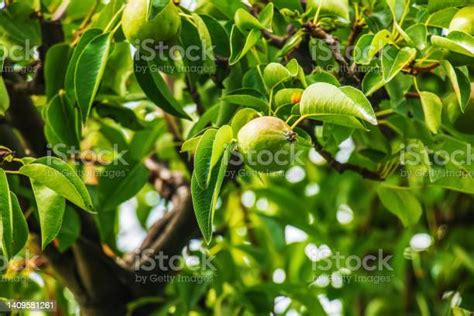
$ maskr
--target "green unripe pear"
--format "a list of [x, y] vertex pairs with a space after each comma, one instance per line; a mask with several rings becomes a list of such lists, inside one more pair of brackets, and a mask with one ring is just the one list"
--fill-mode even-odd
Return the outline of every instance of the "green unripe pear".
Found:
[[459, 31], [474, 35], [474, 6], [467, 6], [458, 11], [454, 16], [450, 23], [449, 28], [449, 32], [455, 31]]
[[248, 166], [257, 171], [266, 173], [279, 171], [287, 169], [291, 165], [295, 152], [296, 133], [292, 131], [289, 125], [282, 120], [275, 117], [265, 116], [256, 118], [250, 121], [239, 130], [237, 137], [239, 150], [243, 157], [244, 161]]
[[[174, 40], [177, 36], [181, 26], [181, 21], [178, 9], [172, 1], [168, 1], [166, 5], [161, 8], [153, 8], [150, 4], [150, 0], [129, 0], [123, 12], [122, 23], [123, 32], [130, 43], [135, 44], [147, 40], [152, 40], [156, 42]], [[149, 16], [155, 13], [158, 12], [155, 16], [151, 17]]]

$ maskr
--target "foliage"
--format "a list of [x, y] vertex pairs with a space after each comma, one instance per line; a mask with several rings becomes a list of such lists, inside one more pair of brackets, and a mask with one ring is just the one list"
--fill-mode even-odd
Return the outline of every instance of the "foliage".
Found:
[[[474, 6], [471, 0], [339, 0], [209, 1], [81, 0], [4, 0], [0, 12], [0, 67], [0, 218], [1, 252], [6, 262], [0, 282], [0, 299], [42, 300], [55, 298], [62, 313], [75, 313], [78, 306], [84, 314], [118, 313], [143, 314], [262, 314], [447, 315], [468, 315], [474, 308], [474, 241], [472, 233], [474, 181], [473, 147], [474, 91]], [[176, 279], [151, 283], [141, 257], [146, 249], [185, 261], [206, 256], [212, 264], [196, 270], [191, 264], [169, 274]], [[122, 239], [126, 221], [140, 223], [132, 234], [148, 236], [136, 243]], [[272, 168], [252, 165], [252, 160], [267, 153]], [[365, 262], [377, 257], [377, 266], [352, 266], [350, 258]], [[268, 116], [279, 123], [274, 126], [250, 123]], [[291, 161], [278, 165], [278, 152], [282, 150]], [[137, 282], [137, 276], [148, 278], [149, 284]], [[247, 126], [245, 144], [239, 133]], [[178, 277], [195, 277], [194, 281], [179, 281]], [[157, 274], [168, 275], [161, 265]], [[388, 266], [379, 263], [388, 256]]]

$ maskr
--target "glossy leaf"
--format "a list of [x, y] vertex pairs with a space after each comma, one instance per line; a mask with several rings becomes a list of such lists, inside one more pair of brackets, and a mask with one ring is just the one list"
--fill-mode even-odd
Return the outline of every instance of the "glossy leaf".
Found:
[[90, 195], [84, 183], [78, 176], [73, 168], [61, 159], [53, 157], [46, 157], [37, 159], [32, 162], [21, 167], [19, 171], [22, 174], [54, 191], [72, 203], [86, 211], [93, 212], [94, 207], [93, 207]]
[[65, 88], [65, 75], [67, 71], [67, 67], [70, 53], [71, 49], [69, 45], [65, 43], [61, 43], [53, 46], [48, 50], [46, 57], [44, 72], [45, 80], [46, 84], [45, 86], [47, 99], [49, 100], [53, 98], [60, 90]]
[[81, 110], [83, 122], [87, 120], [94, 100], [99, 88], [100, 83], [105, 70], [108, 57], [110, 52], [111, 44], [111, 35], [107, 33], [98, 36], [88, 43], [81, 54], [78, 59], [74, 77], [74, 83], [76, 98], [79, 106]]
[[65, 209], [62, 225], [56, 239], [58, 242], [57, 246], [59, 251], [63, 252], [70, 248], [77, 240], [79, 238], [81, 230], [81, 222], [79, 217], [75, 210], [71, 205], [67, 205]]
[[457, 53], [471, 57], [474, 57], [474, 37], [466, 33], [457, 31], [454, 31], [449, 33], [447, 37], [443, 37], [435, 35], [432, 36], [431, 39], [433, 46], [441, 48]]
[[356, 89], [351, 87], [344, 87], [340, 89], [328, 83], [316, 83], [309, 86], [304, 92], [301, 98], [300, 107], [301, 115], [306, 116], [323, 115], [327, 114], [332, 115], [348, 115], [357, 117], [367, 121], [372, 124], [377, 124], [375, 116], [368, 100], [364, 97], [362, 93]]
[[382, 56], [382, 63], [383, 77], [385, 82], [391, 81], [402, 69], [408, 65], [415, 59], [416, 55], [416, 49], [408, 47], [406, 47], [399, 50], [393, 49], [397, 52], [394, 54], [390, 54], [386, 51]]
[[10, 100], [8, 92], [4, 81], [2, 77], [0, 77], [0, 116], [6, 115], [5, 114], [8, 109], [10, 105]]
[[307, 10], [311, 11], [314, 14], [319, 7], [321, 7], [320, 12], [321, 15], [335, 16], [340, 17], [347, 20], [349, 19], [349, 5], [347, 0], [309, 0], [307, 3]]
[[37, 207], [41, 231], [41, 244], [43, 249], [57, 237], [62, 225], [66, 203], [65, 199], [54, 191], [42, 184], [34, 180], [31, 180], [32, 187]]
[[224, 152], [231, 143], [234, 136], [232, 128], [230, 125], [224, 125], [217, 130], [212, 148], [212, 152], [210, 164], [210, 169], [214, 168], [222, 156]]
[[[79, 138], [77, 124], [78, 114], [75, 109], [70, 103], [64, 94], [65, 93], [60, 93], [52, 98], [50, 102], [47, 106], [45, 114], [46, 118], [46, 126], [49, 130], [49, 133], [46, 133], [48, 140], [51, 144], [60, 144], [71, 148], [72, 147], [79, 149]], [[52, 135], [53, 139], [48, 137]]]
[[425, 117], [425, 122], [430, 131], [434, 133], [437, 133], [441, 125], [442, 103], [441, 99], [433, 93], [424, 91], [419, 91], [422, 106]]
[[463, 112], [468, 104], [471, 92], [470, 84], [469, 80], [464, 73], [455, 68], [447, 61], [443, 61], [441, 62], [446, 72], [452, 87], [454, 91], [459, 105], [462, 112]]
[[80, 40], [75, 48], [69, 61], [65, 77], [65, 85], [66, 93], [68, 97], [71, 101], [76, 101], [75, 80], [75, 75], [77, 67], [77, 63], [79, 58], [89, 43], [95, 38], [102, 34], [102, 30], [93, 28], [88, 30], [81, 36]]
[[14, 256], [25, 246], [28, 236], [28, 229], [26, 221], [15, 194], [11, 192], [9, 186], [5, 171], [0, 168], [0, 221], [1, 243], [3, 254], [6, 256], [7, 260], [12, 258]]
[[255, 29], [250, 30], [250, 31], [245, 38], [241, 33], [235, 25], [231, 31], [230, 39], [231, 43], [229, 63], [231, 65], [235, 64], [249, 52], [249, 50], [255, 46], [261, 38], [261, 34], [259, 30]]
[[413, 225], [417, 223], [422, 213], [422, 208], [419, 201], [413, 193], [406, 189], [402, 189], [385, 187], [381, 187], [376, 191], [384, 207], [399, 218], [402, 222], [404, 226], [409, 226]]
[[135, 165], [125, 165], [117, 162], [106, 167], [99, 181], [99, 192], [101, 196], [101, 212], [111, 211], [122, 203], [136, 195], [147, 182], [149, 177], [149, 171], [142, 163], [138, 163]]
[[201, 189], [207, 189], [211, 178], [211, 174], [212, 170], [211, 161], [213, 146], [217, 132], [217, 129], [208, 129], [202, 136], [200, 140], [195, 154], [194, 163], [194, 168], [193, 177]]
[[194, 209], [198, 225], [203, 235], [205, 242], [210, 243], [212, 236], [212, 227], [217, 200], [219, 196], [221, 188], [230, 158], [230, 150], [226, 150], [223, 156], [218, 164], [220, 168], [214, 168], [212, 171], [208, 187], [203, 189], [198, 182], [197, 175], [193, 173], [191, 184], [191, 190]]
[[181, 106], [173, 96], [169, 90], [164, 79], [154, 66], [152, 68], [152, 61], [147, 61], [145, 57], [140, 55], [139, 51], [135, 57], [134, 71], [138, 82], [142, 90], [153, 103], [164, 111], [177, 117], [189, 119], [189, 116], [184, 111]]

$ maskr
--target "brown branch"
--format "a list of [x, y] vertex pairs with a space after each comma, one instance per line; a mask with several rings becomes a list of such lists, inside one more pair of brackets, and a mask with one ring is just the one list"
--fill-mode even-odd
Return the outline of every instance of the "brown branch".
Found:
[[422, 66], [424, 67], [419, 66], [415, 66], [413, 61], [413, 63], [407, 66], [408, 67], [402, 70], [405, 72], [406, 72], [411, 75], [415, 76], [421, 73], [431, 72], [441, 64], [439, 62], [435, 62], [427, 66]]
[[320, 39], [321, 40], [328, 45], [334, 58], [339, 65], [339, 74], [341, 78], [346, 78], [344, 77], [353, 78], [356, 82], [360, 82], [360, 79], [356, 75], [353, 70], [350, 66], [349, 63], [341, 53], [341, 49], [339, 40], [334, 36], [330, 34], [320, 27], [316, 25], [311, 22], [303, 25], [304, 28], [312, 38]]
[[306, 125], [307, 126], [301, 125], [310, 136], [313, 142], [313, 146], [318, 153], [327, 161], [329, 167], [335, 170], [341, 174], [347, 171], [352, 171], [361, 175], [363, 178], [378, 181], [383, 181], [385, 180], [380, 174], [376, 172], [360, 166], [350, 163], [342, 163], [336, 160], [331, 153], [324, 149], [324, 148], [315, 135], [310, 126]]
[[[161, 270], [161, 266], [157, 265], [152, 269], [143, 269], [142, 267], [147, 266], [159, 256], [165, 260], [180, 254], [190, 239], [198, 236], [198, 226], [195, 217], [192, 203], [191, 192], [189, 184], [180, 173], [171, 171], [163, 164], [153, 159], [148, 159], [145, 164], [152, 173], [151, 180], [157, 190], [164, 198], [169, 199], [174, 207], [152, 226], [142, 244], [134, 253], [128, 254], [124, 257], [125, 267], [133, 271], [138, 278], [142, 277], [146, 277], [152, 274], [163, 276], [169, 276], [178, 272], [167, 269]], [[155, 290], [163, 290], [162, 283], [147, 282], [142, 286]], [[167, 262], [164, 263], [168, 267]]]
[[295, 28], [293, 25], [289, 25], [287, 29], [286, 34], [283, 36], [279, 36], [274, 34], [267, 30], [263, 29], [262, 32], [264, 38], [268, 40], [270, 44], [278, 48], [283, 48], [287, 41], [293, 36], [295, 32]]
[[362, 31], [364, 27], [364, 24], [359, 21], [354, 21], [353, 26], [352, 24], [351, 32], [349, 35], [346, 47], [346, 57], [347, 55], [347, 50], [351, 48], [355, 43], [357, 38], [360, 34]]

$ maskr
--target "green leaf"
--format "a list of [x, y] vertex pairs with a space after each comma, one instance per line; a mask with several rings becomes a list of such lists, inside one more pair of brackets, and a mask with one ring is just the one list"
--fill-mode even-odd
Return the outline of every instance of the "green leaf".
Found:
[[229, 35], [224, 27], [214, 18], [210, 16], [206, 15], [200, 15], [201, 19], [203, 20], [206, 25], [208, 30], [213, 30], [210, 33], [211, 39], [214, 46], [213, 50], [215, 54], [225, 58], [228, 58], [230, 55], [230, 50]]
[[425, 49], [426, 45], [427, 33], [427, 29], [426, 25], [419, 23], [414, 25], [413, 25], [406, 29], [406, 34], [407, 34], [409, 38], [408, 43], [413, 46], [415, 46], [418, 50], [422, 51], [421, 50]]
[[182, 144], [181, 148], [181, 152], [194, 152], [196, 149], [198, 145], [201, 138], [201, 136], [197, 136], [187, 140]]
[[87, 120], [94, 100], [100, 85], [106, 66], [108, 57], [110, 52], [111, 42], [111, 34], [105, 33], [94, 38], [84, 49], [78, 59], [74, 77], [74, 84], [77, 102], [81, 110], [83, 122]]
[[65, 75], [67, 68], [69, 57], [71, 49], [67, 43], [60, 43], [55, 45], [48, 49], [46, 56], [45, 67], [44, 65], [45, 86], [47, 99], [50, 100], [62, 89], [64, 89], [65, 85]]
[[405, 227], [413, 225], [417, 223], [422, 213], [422, 208], [419, 201], [412, 192], [406, 189], [391, 188], [385, 187], [380, 187], [377, 191], [378, 196], [380, 199], [384, 207], [386, 208], [400, 219]]
[[261, 22], [246, 10], [244, 9], [239, 9], [235, 12], [234, 21], [235, 19], [235, 24], [239, 29], [242, 33], [246, 33], [251, 30], [254, 29], [260, 30], [266, 28], [260, 23]]
[[79, 238], [81, 229], [81, 222], [79, 217], [74, 208], [68, 205], [67, 205], [65, 209], [64, 218], [59, 232], [57, 236], [58, 244], [57, 246], [60, 252], [63, 252], [70, 248], [76, 241]]
[[354, 62], [358, 64], [361, 64], [366, 65], [370, 63], [371, 59], [368, 54], [369, 53], [370, 45], [371, 45], [374, 38], [374, 35], [370, 34], [363, 34], [358, 40], [354, 48], [353, 53]]
[[213, 143], [211, 159], [210, 164], [210, 169], [214, 168], [220, 159], [224, 152], [231, 143], [233, 139], [233, 131], [231, 125], [224, 125], [219, 128], [215, 136], [214, 143]]
[[11, 221], [11, 230], [12, 234], [11, 245], [6, 247], [6, 248], [10, 249], [6, 252], [3, 252], [8, 254], [7, 257], [10, 258], [14, 257], [15, 255], [23, 249], [27, 242], [28, 238], [28, 226], [24, 215], [21, 208], [18, 200], [16, 196], [13, 192], [10, 192], [12, 204]]
[[435, 35], [431, 36], [431, 41], [434, 47], [443, 48], [450, 51], [471, 57], [474, 57], [474, 38], [472, 35], [462, 32], [456, 31], [448, 33], [447, 37], [443, 37]]
[[[193, 13], [192, 18], [182, 18], [182, 28], [179, 39], [182, 46], [192, 48], [192, 50], [188, 50], [185, 52], [179, 52], [181, 56], [182, 61], [177, 61], [177, 64], [181, 62], [185, 65], [184, 69], [195, 69], [185, 72], [187, 76], [193, 78], [190, 80], [197, 80], [198, 74], [214, 74], [216, 71], [215, 59], [213, 51], [213, 45], [211, 36], [205, 24], [199, 15]], [[156, 63], [162, 61], [163, 57], [159, 55], [155, 58]], [[177, 53], [177, 51], [168, 50], [169, 54]], [[181, 64], [179, 68], [183, 68]]]
[[144, 129], [144, 125], [132, 109], [125, 107], [121, 105], [113, 104], [101, 104], [96, 108], [97, 114], [101, 117], [107, 117], [112, 119], [124, 127], [135, 131]]
[[261, 33], [259, 30], [255, 29], [250, 30], [245, 39], [243, 34], [242, 34], [235, 25], [232, 28], [230, 38], [231, 36], [231, 46], [230, 50], [231, 54], [229, 60], [229, 65], [233, 65], [235, 64], [248, 53], [249, 50], [257, 44], [261, 37]]
[[46, 186], [77, 206], [89, 212], [93, 212], [93, 205], [88, 190], [73, 168], [61, 159], [54, 157], [44, 157], [35, 160], [29, 164], [22, 166], [19, 171], [22, 174], [29, 177], [36, 182]]
[[209, 123], [214, 122], [216, 121], [220, 110], [220, 103], [217, 103], [209, 108], [203, 114], [188, 133], [188, 138], [194, 137], [195, 136], [199, 134]]
[[247, 123], [254, 118], [258, 117], [259, 113], [255, 110], [251, 108], [245, 108], [240, 110], [234, 115], [234, 116], [231, 122], [231, 125], [233, 132], [234, 135], [237, 135], [239, 130]]
[[327, 115], [314, 115], [307, 118], [311, 119], [328, 123], [347, 127], [359, 129], [368, 131], [367, 130], [367, 129], [361, 121], [354, 117], [345, 115], [329, 115], [325, 114]]
[[28, 237], [28, 229], [26, 220], [20, 207], [16, 195], [12, 192], [10, 192], [7, 176], [4, 170], [0, 168], [0, 222], [1, 244], [3, 253], [7, 259], [10, 259], [18, 253], [25, 245]]
[[[358, 118], [361, 118], [365, 120], [374, 125], [377, 125], [376, 117], [374, 112], [372, 106], [369, 101], [361, 91], [351, 86], [344, 86], [339, 88], [343, 93], [351, 99], [362, 116]], [[358, 117], [357, 115], [354, 116]]]
[[409, 64], [415, 59], [416, 55], [416, 49], [408, 47], [405, 47], [399, 50], [393, 48], [389, 48], [392, 52], [391, 54], [388, 52], [384, 52], [382, 55], [382, 62], [383, 78], [386, 83], [392, 80], [403, 68]]
[[278, 108], [281, 106], [288, 104], [295, 105], [293, 104], [299, 103], [298, 101], [301, 97], [302, 94], [304, 90], [303, 89], [295, 88], [287, 88], [279, 90], [275, 95], [274, 98], [274, 108]]
[[335, 16], [340, 17], [346, 20], [349, 20], [349, 5], [347, 0], [307, 0], [307, 11], [310, 11], [313, 16], [316, 12], [319, 6], [321, 6], [320, 12], [320, 16]]
[[278, 84], [283, 82], [287, 80], [292, 76], [289, 70], [284, 66], [278, 63], [270, 63], [270, 64], [266, 66], [263, 73], [263, 77], [265, 84], [269, 90], [270, 89], [271, 89], [278, 85]]
[[367, 121], [372, 124], [376, 125], [377, 123], [375, 115], [370, 104], [363, 94], [357, 89], [350, 87], [345, 87], [339, 88], [330, 84], [321, 82], [310, 85], [303, 93], [300, 103], [300, 107], [301, 115], [305, 116], [326, 115], [324, 114], [335, 115], [347, 115], [356, 117]]
[[381, 69], [377, 68], [375, 68], [368, 72], [364, 77], [362, 83], [362, 88], [366, 96], [369, 96], [381, 88], [385, 85], [385, 80], [384, 82], [383, 77]]
[[466, 109], [469, 101], [471, 92], [471, 88], [469, 78], [467, 78], [465, 74], [459, 70], [455, 68], [448, 61], [444, 60], [440, 62], [443, 66], [451, 83], [451, 85], [454, 91], [459, 105], [462, 112]]
[[211, 160], [214, 141], [217, 133], [217, 129], [208, 129], [202, 136], [197, 148], [195, 155], [194, 162], [194, 170], [193, 177], [195, 178], [196, 182], [202, 189], [206, 189], [208, 187], [212, 169], [211, 164]]
[[388, 5], [392, 14], [393, 18], [396, 21], [394, 22], [399, 21], [404, 14], [408, 8], [409, 2], [411, 1], [407, 0], [385, 0]]
[[135, 165], [128, 165], [120, 164], [117, 162], [106, 167], [99, 180], [99, 193], [101, 197], [101, 212], [114, 210], [117, 206], [131, 198], [140, 191], [147, 182], [149, 177], [149, 171], [142, 163], [138, 163]]
[[31, 183], [37, 206], [41, 231], [42, 249], [44, 249], [48, 244], [54, 240], [60, 231], [64, 215], [66, 203], [64, 198], [44, 185], [32, 179]]
[[65, 85], [66, 93], [68, 97], [71, 101], [75, 101], [76, 99], [75, 83], [74, 83], [78, 60], [84, 50], [90, 42], [101, 34], [103, 32], [99, 29], [92, 28], [83, 33], [81, 37], [79, 42], [74, 50], [72, 55], [69, 61], [66, 73], [65, 81]]
[[259, 15], [258, 19], [262, 26], [267, 29], [271, 29], [274, 13], [274, 6], [272, 2], [269, 2], [261, 11]]
[[470, 0], [429, 0], [428, 3], [428, 11], [432, 12], [451, 7], [458, 7], [466, 5], [468, 5]]
[[259, 97], [248, 94], [245, 94], [245, 92], [250, 92], [249, 89], [243, 89], [240, 91], [234, 91], [230, 94], [221, 97], [221, 101], [238, 105], [246, 107], [252, 108], [259, 111], [264, 111], [268, 109], [268, 105], [266, 101]]
[[[61, 93], [53, 98], [47, 106], [45, 114], [46, 118], [46, 127], [49, 131], [46, 135], [50, 144], [62, 144], [68, 147], [73, 147], [79, 150], [79, 136], [77, 132], [78, 128], [76, 124], [78, 114], [73, 106], [69, 102], [63, 93]], [[53, 135], [53, 138], [47, 137]]]
[[441, 99], [433, 93], [424, 91], [419, 92], [425, 118], [425, 122], [427, 126], [430, 131], [436, 134], [441, 126], [441, 121], [442, 107], [443, 107]]
[[3, 77], [0, 76], [0, 116], [6, 115], [5, 114], [8, 109], [10, 105], [10, 100], [9, 96]]
[[369, 47], [367, 55], [369, 63], [375, 55], [383, 48], [387, 45], [387, 44], [392, 42], [391, 34], [388, 30], [384, 29], [375, 34]]
[[167, 131], [167, 127], [165, 122], [162, 120], [154, 123], [149, 127], [145, 129], [139, 131], [135, 133], [130, 143], [128, 152], [130, 158], [135, 161], [141, 161], [145, 158], [155, 149], [155, 146], [157, 139]]
[[[196, 14], [192, 14], [193, 19], [199, 34], [200, 39], [202, 44], [202, 48], [203, 52], [209, 52], [205, 54], [203, 62], [203, 73], [210, 74], [214, 74], [216, 71], [215, 57], [213, 53], [213, 45], [212, 38], [206, 24], [200, 16]], [[201, 55], [204, 56], [204, 54]]]
[[231, 154], [230, 147], [224, 154], [219, 163], [219, 168], [213, 168], [208, 187], [209, 188], [202, 188], [198, 182], [196, 173], [193, 174], [191, 184], [191, 193], [196, 218], [200, 229], [206, 242], [209, 243], [212, 237], [212, 226], [215, 209], [220, 192]]
[[454, 7], [450, 7], [436, 12], [430, 15], [426, 23], [427, 26], [431, 26], [448, 29], [449, 27], [450, 22], [454, 16], [458, 11], [458, 9]]
[[141, 55], [140, 51], [138, 51], [134, 59], [135, 60], [134, 69], [135, 75], [140, 86], [143, 91], [152, 102], [161, 109], [166, 112], [177, 117], [182, 118], [189, 119], [189, 116], [184, 111], [181, 106], [171, 93], [165, 81], [155, 67], [152, 67], [152, 61], [147, 61], [147, 57]]

